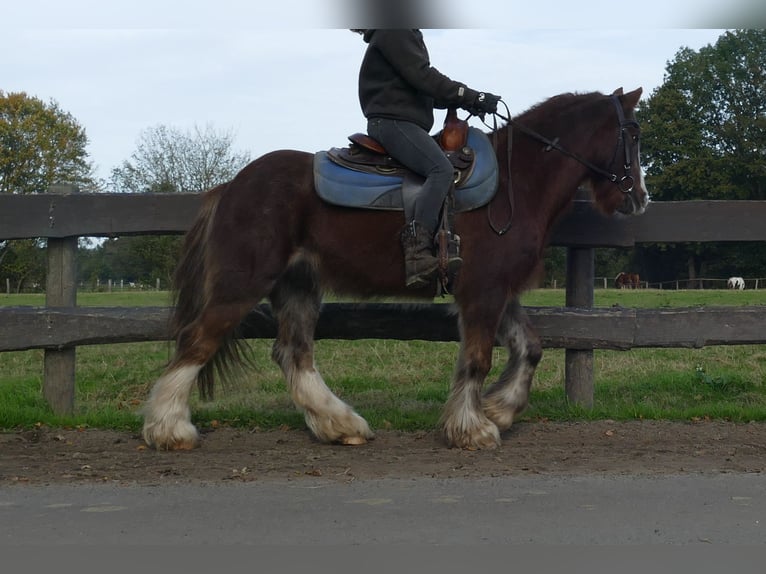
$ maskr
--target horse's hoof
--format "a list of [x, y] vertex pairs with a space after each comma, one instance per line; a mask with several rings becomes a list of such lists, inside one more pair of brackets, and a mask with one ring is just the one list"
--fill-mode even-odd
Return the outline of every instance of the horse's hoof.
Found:
[[496, 426], [492, 425], [482, 429], [478, 429], [474, 432], [462, 431], [464, 432], [451, 432], [445, 428], [444, 434], [447, 445], [451, 448], [458, 448], [471, 451], [478, 450], [489, 450], [494, 449], [500, 446], [500, 440], [499, 431]]
[[143, 429], [143, 438], [147, 445], [157, 450], [169, 451], [176, 450], [192, 450], [200, 446], [200, 442], [198, 433], [195, 427], [190, 423], [180, 424], [176, 427], [176, 432], [170, 433], [164, 433], [162, 437], [159, 433], [155, 432], [151, 424]]
[[165, 450], [169, 451], [174, 450], [192, 450], [197, 448], [200, 446], [200, 442], [197, 438], [196, 440], [188, 440], [176, 441], [170, 444], [166, 444], [157, 448], [160, 450]]
[[307, 410], [305, 414], [305, 418], [307, 425], [317, 439], [328, 444], [359, 445], [364, 444], [369, 440], [374, 438], [374, 434], [365, 419], [344, 404], [344, 417], [337, 416], [331, 417], [319, 416], [314, 412]]
[[506, 407], [507, 408], [498, 408], [495, 406], [484, 406], [484, 413], [487, 418], [494, 423], [500, 432], [504, 432], [511, 428], [514, 420], [515, 411]]
[[145, 439], [146, 444], [150, 447], [160, 451], [192, 450], [200, 446], [199, 440], [168, 441], [151, 441]]
[[349, 436], [340, 438], [340, 442], [342, 445], [355, 446], [366, 444], [368, 441], [366, 437], [360, 436]]

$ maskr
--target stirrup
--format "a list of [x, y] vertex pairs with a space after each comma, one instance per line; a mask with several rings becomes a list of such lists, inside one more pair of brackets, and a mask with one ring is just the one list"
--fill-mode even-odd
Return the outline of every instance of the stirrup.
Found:
[[457, 274], [463, 263], [460, 253], [460, 237], [456, 234], [442, 227], [437, 234], [436, 240], [437, 244], [439, 265], [438, 269], [439, 285], [439, 295], [449, 294]]

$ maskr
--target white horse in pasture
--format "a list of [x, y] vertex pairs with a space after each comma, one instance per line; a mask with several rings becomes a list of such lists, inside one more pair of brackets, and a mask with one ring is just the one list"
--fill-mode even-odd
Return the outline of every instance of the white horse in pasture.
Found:
[[730, 289], [736, 289], [743, 290], [745, 287], [745, 280], [741, 277], [730, 277], [727, 281], [727, 287]]

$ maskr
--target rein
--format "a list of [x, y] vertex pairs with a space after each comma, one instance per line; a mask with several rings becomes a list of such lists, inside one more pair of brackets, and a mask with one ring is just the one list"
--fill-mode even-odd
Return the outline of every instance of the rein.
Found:
[[[635, 182], [633, 177], [630, 173], [632, 165], [632, 150], [631, 139], [626, 132], [627, 127], [639, 128], [639, 124], [634, 120], [627, 120], [617, 95], [612, 95], [610, 98], [616, 108], [619, 126], [619, 134], [611, 164], [616, 156], [622, 143], [624, 154], [624, 176], [620, 176], [596, 165], [577, 154], [566, 149], [559, 144], [559, 138], [550, 139], [535, 131], [515, 121], [511, 116], [506, 103], [500, 100], [506, 110], [507, 117], [496, 111], [493, 115], [493, 134], [497, 137], [497, 118], [504, 120], [508, 131], [507, 168], [508, 178], [508, 200], [511, 213], [507, 223], [502, 228], [498, 228], [492, 221], [490, 208], [488, 208], [488, 222], [493, 231], [499, 235], [505, 234], [511, 227], [514, 209], [514, 199], [512, 187], [511, 168], [512, 142], [512, 133], [514, 128], [546, 145], [544, 151], [548, 152], [554, 150], [575, 160], [593, 172], [616, 184], [623, 193], [631, 193]], [[481, 120], [488, 128], [492, 128], [484, 121], [484, 117], [480, 116]]]
[[[511, 229], [515, 207], [515, 203], [512, 185], [511, 169], [513, 124], [507, 120], [506, 127], [508, 132], [507, 145], [506, 163], [508, 178], [507, 197], [510, 211], [507, 223], [499, 229], [492, 220], [491, 211], [491, 202], [487, 208], [487, 214], [488, 222], [492, 230], [499, 236], [503, 235]], [[492, 130], [494, 137], [494, 146], [497, 150], [497, 118], [505, 119], [502, 115], [495, 113], [493, 117], [494, 128]], [[509, 119], [510, 113], [506, 103], [500, 99], [500, 102], [505, 106]], [[484, 122], [483, 116], [481, 119]]]

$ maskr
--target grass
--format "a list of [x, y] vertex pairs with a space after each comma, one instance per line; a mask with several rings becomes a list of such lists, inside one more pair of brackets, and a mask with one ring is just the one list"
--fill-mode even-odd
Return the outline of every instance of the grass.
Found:
[[[645, 349], [595, 352], [595, 406], [591, 411], [568, 405], [564, 392], [564, 350], [547, 348], [535, 376], [529, 408], [522, 418], [528, 420], [657, 419], [686, 420], [712, 418], [737, 421], [766, 420], [766, 346], [725, 346], [699, 349]], [[76, 411], [73, 417], [53, 416], [41, 395], [43, 350], [0, 353], [0, 428], [11, 429], [36, 425], [136, 429], [140, 427], [139, 407], [171, 354], [167, 341], [78, 347]], [[447, 395], [458, 344], [383, 340], [345, 341], [321, 340], [316, 345], [316, 362], [329, 386], [368, 419], [372, 427], [410, 430], [434, 428]], [[193, 420], [200, 426], [220, 424], [266, 428], [285, 426], [303, 428], [303, 419], [291, 404], [279, 369], [270, 361], [270, 340], [251, 341], [257, 369], [224, 389], [214, 401], [206, 403], [193, 399]], [[681, 307], [701, 305], [766, 305], [766, 291], [620, 291], [608, 289], [595, 291], [595, 306], [652, 307]], [[143, 306], [168, 305], [167, 292], [117, 293], [80, 293], [77, 300], [81, 306]], [[564, 290], [539, 290], [524, 297], [524, 304], [534, 306], [561, 306], [564, 302]], [[0, 295], [0, 305], [43, 305], [45, 297], [38, 295]], [[494, 349], [494, 366], [490, 378], [498, 376], [505, 358], [504, 349]]]

